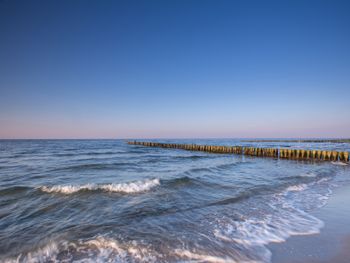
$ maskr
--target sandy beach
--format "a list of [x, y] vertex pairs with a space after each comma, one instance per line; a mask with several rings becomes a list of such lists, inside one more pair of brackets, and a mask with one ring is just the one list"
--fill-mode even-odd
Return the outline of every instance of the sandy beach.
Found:
[[350, 260], [350, 226], [349, 222], [350, 214], [350, 185], [337, 187], [325, 206], [313, 213], [318, 218], [322, 220], [325, 224], [320, 233], [318, 234], [307, 236], [293, 236], [283, 243], [275, 243], [268, 246], [272, 252], [272, 263], [348, 263]]

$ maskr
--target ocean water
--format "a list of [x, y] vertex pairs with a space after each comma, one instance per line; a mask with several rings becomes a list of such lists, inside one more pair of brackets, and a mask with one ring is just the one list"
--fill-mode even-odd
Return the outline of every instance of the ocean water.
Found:
[[[324, 223], [313, 215], [313, 211], [326, 204], [334, 188], [350, 183], [350, 167], [339, 163], [283, 160], [224, 154], [217, 154], [170, 149], [151, 148], [126, 144], [123, 140], [1, 140], [0, 145], [0, 262], [269, 262], [272, 255], [266, 245], [272, 242], [283, 242], [292, 235], [307, 235], [321, 232]], [[164, 142], [224, 145], [248, 145], [255, 146], [350, 150], [350, 145], [345, 143], [251, 143], [234, 140], [159, 140]]]

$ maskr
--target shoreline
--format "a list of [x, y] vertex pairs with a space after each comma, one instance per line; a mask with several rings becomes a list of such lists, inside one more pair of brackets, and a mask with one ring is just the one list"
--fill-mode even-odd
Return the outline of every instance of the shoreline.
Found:
[[338, 187], [335, 188], [326, 205], [310, 213], [325, 223], [319, 234], [300, 236], [292, 236], [282, 243], [272, 243], [267, 246], [272, 253], [271, 262], [274, 263], [348, 263], [350, 256], [350, 226], [349, 222], [350, 214], [350, 184]]

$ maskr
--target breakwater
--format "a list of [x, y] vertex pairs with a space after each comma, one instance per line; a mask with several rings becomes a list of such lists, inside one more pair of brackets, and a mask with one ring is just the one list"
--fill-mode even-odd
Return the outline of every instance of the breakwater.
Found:
[[249, 142], [289, 142], [306, 143], [350, 143], [350, 139], [290, 139], [286, 140], [282, 139], [254, 139], [252, 140], [244, 140], [242, 141]]
[[208, 145], [186, 144], [162, 143], [154, 142], [128, 141], [127, 143], [131, 145], [140, 145], [148, 147], [168, 148], [179, 149], [194, 151], [201, 151], [214, 153], [235, 154], [241, 154], [249, 156], [266, 157], [270, 157], [283, 159], [304, 160], [334, 161], [349, 162], [349, 152], [343, 151], [342, 152], [338, 151], [314, 150], [291, 149], [281, 148], [259, 148], [255, 147], [233, 146], [222, 146]]

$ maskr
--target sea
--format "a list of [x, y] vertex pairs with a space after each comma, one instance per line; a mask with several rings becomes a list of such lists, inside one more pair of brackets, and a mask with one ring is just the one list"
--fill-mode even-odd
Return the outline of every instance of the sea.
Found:
[[[125, 140], [0, 140], [0, 262], [270, 262], [272, 255], [267, 244], [285, 242], [290, 236], [318, 234], [325, 224], [313, 213], [325, 205], [335, 189], [350, 184], [350, 166], [337, 162], [303, 161], [243, 156], [238, 154], [220, 154], [148, 147], [127, 144]], [[350, 150], [350, 143], [254, 142], [249, 142], [236, 139], [164, 139], [160, 140], [142, 140], [172, 143], [190, 143], [214, 145], [235, 145], [277, 148]]]

